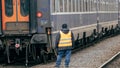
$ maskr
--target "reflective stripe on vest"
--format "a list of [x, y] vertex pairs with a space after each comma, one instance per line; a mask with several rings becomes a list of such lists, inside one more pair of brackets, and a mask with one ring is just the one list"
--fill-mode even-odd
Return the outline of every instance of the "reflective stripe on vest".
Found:
[[72, 46], [71, 33], [71, 31], [70, 31], [66, 34], [65, 34], [61, 31], [60, 30], [60, 35], [61, 37], [59, 42], [58, 47], [67, 47]]

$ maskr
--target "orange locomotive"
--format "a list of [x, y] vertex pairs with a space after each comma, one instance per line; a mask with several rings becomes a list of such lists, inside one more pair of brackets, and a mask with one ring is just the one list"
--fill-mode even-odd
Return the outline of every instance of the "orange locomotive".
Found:
[[[0, 0], [0, 34], [0, 44], [2, 52], [2, 55], [4, 51], [5, 52], [4, 57], [5, 55], [7, 59], [7, 63], [11, 63], [12, 60], [13, 62], [13, 57], [16, 58], [16, 56], [19, 56], [24, 58], [25, 56], [26, 61], [25, 61], [27, 66], [28, 62], [28, 60], [31, 55], [34, 58], [32, 59], [36, 59], [36, 57], [43, 57], [39, 59], [41, 59], [45, 58], [46, 54], [45, 56], [46, 51], [48, 54], [47, 49], [52, 49], [50, 48], [49, 48], [49, 44], [51, 41], [51, 34], [47, 34], [50, 33], [51, 33], [50, 13], [50, 1], [48, 0]], [[43, 61], [45, 62], [46, 60], [44, 59]], [[35, 53], [38, 52], [40, 53]]]

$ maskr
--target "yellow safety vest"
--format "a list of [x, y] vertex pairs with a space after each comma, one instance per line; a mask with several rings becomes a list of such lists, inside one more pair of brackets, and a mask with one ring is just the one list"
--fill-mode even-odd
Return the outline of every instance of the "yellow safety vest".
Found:
[[67, 47], [72, 46], [72, 42], [71, 31], [70, 31], [66, 34], [64, 34], [61, 30], [60, 32], [60, 37], [61, 35], [60, 40], [58, 46], [59, 47]]

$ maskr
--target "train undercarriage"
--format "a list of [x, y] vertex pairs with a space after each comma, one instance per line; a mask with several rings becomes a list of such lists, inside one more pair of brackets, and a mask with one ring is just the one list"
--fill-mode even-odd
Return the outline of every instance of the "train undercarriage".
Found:
[[90, 36], [86, 36], [86, 32], [83, 32], [83, 35], [81, 39], [78, 33], [77, 38], [75, 41], [75, 46], [76, 44], [75, 48], [85, 48], [89, 46], [90, 46], [90, 43], [92, 45], [93, 44], [103, 40], [107, 38], [115, 36], [120, 34], [120, 26], [119, 28], [118, 23], [115, 28], [111, 27], [110, 29], [102, 27], [101, 31], [98, 33], [96, 29], [94, 29], [92, 34]]
[[[27, 67], [29, 63], [30, 62], [35, 61], [35, 63], [45, 63], [49, 60], [53, 60], [54, 57], [55, 59], [55, 55], [52, 54], [54, 54], [53, 52], [53, 48], [47, 45], [52, 44], [47, 41], [51, 41], [52, 40], [47, 40], [47, 38], [44, 39], [39, 37], [46, 37], [42, 35], [42, 36], [38, 34], [36, 34], [32, 36], [18, 36], [20, 35], [16, 36], [15, 35], [13, 36], [3, 36], [0, 41], [1, 42], [0, 49], [1, 56], [0, 57], [2, 60], [0, 61], [6, 63], [4, 64], [9, 64], [21, 61], [23, 61], [23, 62]], [[38, 38], [36, 41], [36, 37]], [[38, 42], [40, 43], [37, 43]]]

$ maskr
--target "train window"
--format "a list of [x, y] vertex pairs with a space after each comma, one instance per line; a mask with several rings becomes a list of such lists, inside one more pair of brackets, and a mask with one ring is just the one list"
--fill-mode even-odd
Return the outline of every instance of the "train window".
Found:
[[90, 0], [90, 11], [92, 11], [92, 0]]
[[2, 13], [1, 8], [2, 10], [1, 6], [2, 8], [1, 4], [2, 5], [0, 0], [0, 19], [1, 17], [1, 11]]
[[2, 9], [1, 6], [2, 8], [1, 4], [2, 5], [0, 0], [0, 25], [1, 23], [1, 15]]
[[80, 4], [80, 0], [77, 1], [78, 6], [77, 4], [78, 10], [78, 12], [80, 12], [80, 8], [81, 8]]
[[84, 1], [85, 8], [85, 12], [88, 11], [88, 4], [87, 0]]
[[[115, 9], [114, 4], [116, 3], [112, 2], [111, 3], [111, 7], [112, 11], [116, 10]], [[114, 9], [112, 9], [112, 8], [113, 8]]]
[[84, 8], [84, 6], [83, 2], [85, 1], [81, 0], [81, 12], [85, 11], [84, 10], [83, 6]]
[[94, 5], [95, 7], [94, 0], [92, 0], [92, 9], [90, 10], [94, 11], [95, 11]]
[[98, 0], [98, 11], [102, 11], [101, 10], [100, 6], [101, 8], [101, 2], [102, 1]]
[[70, 8], [69, 9], [70, 1], [71, 0], [64, 0], [64, 6], [63, 4], [64, 8], [63, 10], [65, 11], [63, 12], [69, 12]]
[[69, 0], [69, 12], [71, 12], [71, 4], [72, 4], [71, 0]]
[[101, 0], [100, 3], [100, 11], [104, 11], [102, 10], [103, 8], [103, 0]]
[[86, 5], [87, 7], [87, 11], [90, 11], [90, 0], [87, 0], [86, 4], [87, 3], [87, 5]]
[[77, 12], [77, 0], [74, 0], [75, 2], [74, 1], [75, 5], [75, 12]]
[[109, 11], [109, 2], [107, 0], [106, 5], [106, 11]]
[[54, 0], [53, 2], [56, 4], [54, 5], [52, 7], [54, 6], [55, 10], [54, 12], [59, 12], [59, 0], [58, 1]]
[[60, 0], [60, 6], [59, 4], [60, 8], [60, 12], [63, 12], [64, 5], [63, 1], [64, 3], [64, 0]]
[[91, 7], [91, 0], [88, 0], [88, 11], [90, 11]]
[[70, 0], [67, 0], [67, 4], [66, 9], [67, 7], [67, 12], [69, 12], [69, 4]]
[[24, 17], [25, 16], [29, 14], [29, 0], [20, 0], [21, 8], [20, 6], [21, 12], [21, 13]]
[[86, 9], [87, 7], [86, 11], [88, 12], [90, 7], [90, 2], [87, 0], [86, 3]]
[[87, 7], [89, 7], [89, 11], [91, 11], [91, 0], [87, 1], [89, 2], [89, 6]]
[[76, 11], [79, 12], [79, 4], [78, 6], [79, 2], [78, 4], [79, 0], [76, 0], [76, 9], [77, 7]]
[[102, 2], [102, 11], [105, 11], [105, 4], [104, 0]]
[[102, 2], [101, 6], [101, 10], [104, 11], [105, 6], [104, 8], [105, 4], [104, 0], [102, 0], [101, 4]]
[[66, 4], [66, 0], [63, 0], [63, 6], [62, 10], [63, 8], [63, 12], [65, 12]]
[[72, 5], [73, 9], [72, 7], [74, 13], [75, 11], [75, 0], [72, 0]]
[[75, 10], [73, 11], [77, 12], [77, 0], [74, 0], [74, 6]]
[[[116, 10], [115, 9], [114, 5], [115, 3], [111, 1], [111, 7], [112, 11]], [[112, 9], [112, 8], [113, 8], [114, 9]]]
[[83, 8], [82, 4], [83, 6], [82, 1], [82, 0], [80, 0], [80, 12], [82, 12], [82, 6]]
[[51, 0], [51, 12], [55, 12], [55, 0]]
[[71, 12], [73, 12], [73, 0], [71, 0], [71, 5], [70, 3], [71, 7], [70, 5], [71, 9]]
[[89, 1], [91, 2], [91, 6], [90, 9], [92, 12], [93, 4], [93, 0]]
[[53, 11], [56, 12], [83, 12], [94, 11], [98, 10], [99, 11], [115, 11], [117, 9], [116, 5], [117, 1], [116, 3], [117, 0], [116, 1], [110, 0], [50, 0], [53, 1], [51, 3], [52, 7], [51, 5], [52, 13]]
[[109, 13], [109, 0], [107, 3], [107, 10]]
[[13, 14], [13, 0], [5, 0], [5, 12], [7, 16], [12, 16]]
[[118, 7], [118, 2], [116, 0], [115, 4], [114, 8], [115, 6], [115, 11], [117, 11]]
[[93, 5], [92, 10], [95, 11], [96, 11], [96, 2], [97, 1], [93, 0], [93, 4], [91, 5]]
[[55, 6], [55, 12], [63, 12], [63, 0], [55, 0], [55, 5], [52, 6]]
[[86, 12], [86, 0], [83, 0], [83, 12]]

